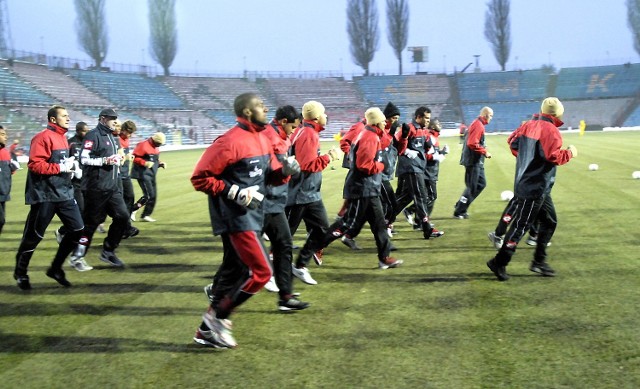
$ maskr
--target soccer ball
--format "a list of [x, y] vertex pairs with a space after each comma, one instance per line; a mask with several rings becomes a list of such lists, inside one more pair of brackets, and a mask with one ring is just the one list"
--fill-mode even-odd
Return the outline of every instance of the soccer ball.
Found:
[[590, 171], [597, 171], [599, 168], [600, 167], [596, 164], [590, 164], [588, 167]]
[[636, 179], [640, 179], [640, 171], [634, 171], [632, 174], [632, 178]]
[[511, 191], [508, 190], [501, 192], [501, 199], [504, 201], [509, 201], [514, 197], [514, 193]]

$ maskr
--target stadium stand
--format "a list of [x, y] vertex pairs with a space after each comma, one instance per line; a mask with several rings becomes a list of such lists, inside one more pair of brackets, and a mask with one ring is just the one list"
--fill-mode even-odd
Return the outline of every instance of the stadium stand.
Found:
[[628, 64], [624, 65], [575, 68], [562, 68], [558, 74], [555, 94], [562, 99], [586, 99], [603, 98], [626, 97], [635, 96], [640, 90], [640, 64]]
[[309, 78], [292, 75], [265, 78], [227, 77], [149, 77], [134, 70], [121, 72], [84, 70], [78, 68], [77, 61], [63, 61], [60, 66], [41, 65], [50, 61], [38, 60], [36, 65], [23, 58], [19, 61], [0, 60], [0, 120], [19, 134], [24, 144], [46, 124], [45, 112], [53, 103], [66, 105], [74, 124], [81, 120], [95, 127], [99, 110], [105, 107], [116, 107], [122, 120], [133, 119], [139, 127], [134, 144], [157, 131], [165, 132], [169, 144], [208, 144], [234, 124], [233, 101], [238, 94], [248, 92], [256, 93], [262, 97], [272, 117], [278, 105], [291, 104], [299, 110], [306, 101], [317, 100], [325, 105], [329, 120], [322, 137], [329, 138], [360, 120], [364, 111], [371, 106], [384, 107], [389, 100], [400, 108], [403, 121], [410, 121], [417, 106], [427, 105], [447, 128], [455, 128], [462, 121], [469, 123], [477, 116], [481, 107], [487, 105], [494, 109], [494, 118], [487, 131], [511, 131], [539, 109], [539, 103], [545, 96], [556, 95], [565, 103], [565, 127], [577, 128], [583, 119], [590, 126], [636, 126], [640, 124], [640, 64], [560, 69], [556, 74], [552, 68], [518, 71], [476, 73], [359, 76], [350, 81], [339, 77]]
[[300, 110], [306, 101], [315, 100], [321, 102], [325, 107], [329, 119], [324, 131], [319, 136], [326, 138], [330, 138], [343, 129], [347, 129], [358, 120], [360, 120], [367, 106], [360, 96], [353, 82], [348, 82], [341, 78], [306, 79], [302, 78], [274, 78], [270, 79], [262, 79], [257, 81], [267, 96], [271, 96], [277, 105], [289, 104]]
[[17, 76], [29, 82], [37, 89], [51, 96], [55, 96], [56, 99], [64, 104], [71, 104], [75, 106], [100, 107], [106, 107], [112, 105], [109, 101], [92, 92], [69, 76], [65, 74], [60, 70], [50, 70], [47, 66], [43, 65], [32, 64], [15, 61], [12, 69]]
[[116, 73], [101, 71], [93, 71], [70, 69], [68, 71], [71, 76], [93, 92], [98, 94], [110, 101], [117, 107], [124, 107], [128, 109], [180, 109], [185, 108], [181, 99], [169, 88], [164, 84], [158, 81], [139, 74], [129, 73]]
[[0, 68], [0, 101], [4, 104], [11, 104], [31, 106], [41, 106], [52, 105], [55, 101], [54, 99], [37, 90], [34, 86], [20, 79], [7, 68]]

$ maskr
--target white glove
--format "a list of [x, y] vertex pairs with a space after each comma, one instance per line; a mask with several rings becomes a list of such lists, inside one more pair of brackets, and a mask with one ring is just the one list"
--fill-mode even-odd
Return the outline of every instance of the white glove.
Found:
[[572, 157], [576, 157], [578, 156], [578, 152], [576, 147], [573, 145], [569, 145], [567, 149], [571, 151], [572, 155]]
[[257, 191], [259, 187], [257, 185], [241, 189], [237, 185], [233, 184], [229, 190], [227, 197], [242, 206], [252, 209], [257, 209], [264, 197], [264, 195]]
[[105, 156], [103, 159], [103, 164], [106, 165], [119, 165], [122, 158], [122, 155], [118, 154], [114, 154], [106, 158]]
[[76, 162], [74, 157], [70, 157], [68, 158], [64, 158], [59, 164], [61, 173], [69, 172], [73, 172], [74, 166], [75, 168], [74, 162]]
[[441, 154], [448, 154], [449, 152], [449, 147], [448, 145], [444, 145], [442, 149], [441, 150]]
[[334, 161], [338, 159], [338, 150], [334, 148], [331, 148], [328, 152], [329, 158], [330, 156], [331, 161]]
[[445, 156], [444, 155], [439, 153], [435, 153], [433, 156], [433, 160], [437, 161], [438, 162], [443, 162], [445, 160]]
[[404, 155], [408, 157], [410, 159], [414, 159], [418, 157], [419, 152], [414, 150], [408, 149], [406, 149], [404, 153]]
[[78, 161], [74, 161], [73, 176], [71, 177], [79, 180], [81, 179], [83, 175], [83, 171], [79, 165], [79, 163]]
[[295, 175], [301, 171], [300, 166], [295, 157], [296, 156], [289, 156], [284, 159], [283, 163], [283, 167], [282, 171], [285, 176]]
[[11, 160], [11, 164], [16, 170], [20, 170], [21, 168], [20, 164], [19, 162], [15, 160]]

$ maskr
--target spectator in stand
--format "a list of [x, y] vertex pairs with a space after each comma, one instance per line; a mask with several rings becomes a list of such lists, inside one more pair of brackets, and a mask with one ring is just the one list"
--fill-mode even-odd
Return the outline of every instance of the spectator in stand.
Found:
[[485, 158], [491, 158], [491, 154], [487, 151], [485, 143], [485, 126], [490, 123], [494, 115], [493, 110], [489, 107], [482, 107], [480, 114], [471, 124], [466, 135], [460, 161], [460, 165], [465, 166], [465, 189], [460, 198], [455, 205], [453, 217], [457, 219], [469, 219], [467, 211], [472, 202], [476, 199], [485, 188], [487, 183], [485, 174], [484, 163]]
[[294, 275], [307, 284], [313, 285], [318, 284], [311, 276], [307, 267], [312, 257], [318, 266], [322, 264], [321, 250], [323, 246], [323, 239], [329, 228], [327, 213], [321, 197], [322, 171], [328, 166], [330, 162], [338, 159], [338, 152], [334, 149], [330, 149], [327, 154], [321, 155], [320, 151], [319, 134], [327, 123], [327, 117], [324, 106], [316, 101], [307, 101], [302, 108], [303, 122], [293, 135], [292, 146], [292, 152], [300, 166], [302, 172], [294, 176], [289, 183], [289, 191], [286, 212], [291, 233], [294, 234], [303, 219], [309, 233], [304, 245], [299, 253], [292, 270]]
[[78, 178], [83, 174], [78, 162], [69, 157], [69, 146], [65, 135], [69, 127], [70, 119], [67, 111], [63, 106], [55, 105], [47, 112], [48, 126], [32, 138], [31, 143], [25, 192], [25, 202], [31, 206], [16, 257], [16, 264], [14, 275], [18, 287], [23, 290], [31, 289], [28, 273], [28, 266], [34, 253], [54, 215], [58, 216], [69, 232], [63, 238], [46, 275], [66, 287], [71, 286], [62, 268], [65, 259], [73, 250], [83, 230], [83, 221], [80, 210], [74, 196], [73, 186], [71, 182], [72, 174]]
[[233, 348], [238, 345], [231, 331], [230, 316], [235, 308], [244, 303], [261, 289], [269, 280], [272, 274], [268, 256], [260, 237], [264, 219], [263, 201], [267, 183], [278, 185], [284, 183], [291, 172], [299, 168], [293, 159], [284, 159], [284, 165], [280, 164], [274, 154], [272, 145], [268, 138], [261, 133], [267, 124], [267, 108], [256, 94], [246, 93], [235, 97], [234, 108], [238, 124], [216, 139], [206, 150], [198, 161], [191, 178], [194, 189], [208, 194], [210, 215], [214, 234], [222, 236], [224, 254], [222, 263], [215, 275], [211, 302], [193, 339], [198, 344], [218, 348]]
[[401, 132], [396, 132], [395, 137], [398, 142], [407, 142], [407, 146], [403, 153], [398, 157], [397, 172], [399, 179], [396, 192], [397, 200], [397, 205], [394, 211], [395, 215], [399, 214], [412, 200], [415, 204], [419, 223], [422, 230], [424, 239], [437, 238], [443, 235], [444, 231], [438, 231], [431, 226], [427, 208], [427, 192], [425, 186], [426, 151], [425, 147], [427, 130], [431, 115], [429, 108], [422, 106], [415, 111], [414, 118], [411, 124], [402, 123]]
[[539, 232], [535, 251], [529, 270], [544, 276], [555, 276], [555, 272], [546, 261], [546, 248], [557, 226], [555, 211], [549, 192], [558, 166], [568, 163], [571, 159], [577, 156], [577, 150], [572, 144], [566, 149], [562, 149], [562, 137], [558, 128], [563, 125], [562, 118], [565, 109], [557, 97], [549, 97], [542, 101], [539, 119], [529, 121], [520, 129], [519, 134], [512, 142], [511, 147], [517, 154], [516, 170], [514, 185], [514, 196], [515, 211], [503, 244], [495, 256], [486, 264], [500, 282], [510, 279], [506, 269], [522, 237], [535, 221], [539, 221]]
[[12, 183], [12, 176], [19, 167], [20, 166], [18, 162], [11, 159], [11, 155], [6, 148], [6, 144], [8, 139], [6, 131], [3, 126], [0, 126], [0, 235], [5, 223], [5, 202], [9, 201]]
[[[136, 178], [143, 192], [146, 203], [140, 219], [147, 222], [155, 222], [156, 220], [151, 217], [157, 201], [157, 186], [156, 177], [158, 168], [166, 168], [166, 164], [159, 160], [160, 151], [159, 147], [165, 144], [166, 140], [165, 134], [161, 132], [157, 132], [143, 142], [138, 143], [133, 152], [133, 168], [131, 174], [131, 178]], [[132, 218], [135, 220], [135, 214]]]
[[129, 214], [123, 199], [119, 172], [123, 154], [118, 153], [119, 143], [113, 134], [117, 120], [117, 113], [111, 107], [100, 111], [98, 125], [85, 136], [81, 153], [81, 162], [84, 167], [84, 178], [82, 182], [85, 200], [85, 208], [83, 214], [85, 229], [78, 246], [71, 257], [71, 262], [84, 259], [87, 251], [91, 244], [93, 236], [98, 225], [104, 221], [107, 215], [112, 218], [107, 235], [103, 242], [100, 260], [115, 267], [124, 268], [124, 263], [115, 253], [129, 224]]

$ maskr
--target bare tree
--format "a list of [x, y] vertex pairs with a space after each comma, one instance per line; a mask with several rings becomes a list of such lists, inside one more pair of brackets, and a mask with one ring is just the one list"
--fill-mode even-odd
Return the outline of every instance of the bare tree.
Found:
[[175, 10], [175, 0], [148, 0], [149, 9], [151, 57], [163, 67], [165, 77], [170, 75], [169, 68], [174, 60], [177, 52], [177, 36]]
[[74, 0], [77, 14], [76, 25], [75, 25], [81, 49], [93, 59], [96, 68], [100, 68], [107, 54], [108, 38], [106, 27], [104, 7], [105, 0]]
[[511, 46], [510, 19], [509, 20], [510, 6], [510, 0], [490, 0], [487, 4], [487, 10], [485, 14], [485, 28], [484, 35], [491, 45], [495, 57], [504, 72], [510, 54]]
[[406, 47], [408, 39], [408, 32], [409, 8], [406, 0], [387, 0], [387, 22], [388, 28], [387, 32], [389, 44], [390, 44], [399, 63], [399, 75], [403, 75], [402, 53]]
[[640, 55], [640, 0], [627, 0], [628, 18], [628, 23], [632, 33], [633, 37], [633, 41], [636, 52]]
[[369, 76], [369, 65], [373, 59], [375, 52], [378, 48], [379, 39], [378, 22], [378, 13], [375, 7], [375, 0], [348, 0], [347, 9], [347, 30], [350, 41], [350, 50], [352, 55], [353, 61], [365, 71], [365, 76]]

